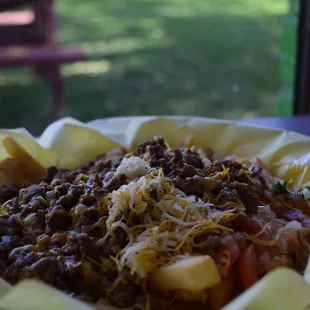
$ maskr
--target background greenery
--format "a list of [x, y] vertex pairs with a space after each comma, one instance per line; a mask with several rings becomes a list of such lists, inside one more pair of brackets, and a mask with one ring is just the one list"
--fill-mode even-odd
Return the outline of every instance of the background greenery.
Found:
[[[66, 44], [80, 45], [91, 57], [91, 61], [71, 65], [64, 67], [67, 106], [68, 114], [82, 120], [119, 115], [156, 114], [183, 114], [225, 118], [237, 118], [275, 115], [277, 110], [277, 96], [281, 86], [280, 73], [281, 36], [283, 27], [283, 20], [288, 10], [287, 0], [130, 0], [58, 0], [57, 4], [59, 39]], [[26, 69], [1, 70], [0, 79], [0, 102], [2, 109], [0, 116], [0, 127], [25, 126], [34, 133], [38, 133], [53, 119], [50, 97], [45, 86]]]

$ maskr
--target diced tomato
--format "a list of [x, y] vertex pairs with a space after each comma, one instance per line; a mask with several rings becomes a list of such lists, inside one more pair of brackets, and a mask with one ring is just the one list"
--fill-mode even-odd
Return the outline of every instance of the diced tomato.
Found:
[[288, 209], [283, 203], [283, 202], [278, 201], [282, 199], [281, 198], [280, 196], [279, 200], [273, 200], [269, 203], [272, 210], [276, 215], [277, 217], [281, 217], [283, 213], [287, 211]]
[[233, 225], [234, 226], [249, 234], [255, 234], [259, 233], [262, 229], [258, 223], [250, 218], [246, 215], [245, 214], [241, 214], [232, 221]]
[[240, 287], [240, 281], [237, 268], [233, 268], [227, 275], [228, 276], [222, 276], [221, 278], [221, 282], [218, 284], [212, 287], [208, 290], [208, 300], [212, 307], [212, 309], [220, 309], [226, 304], [227, 304], [234, 295], [239, 291]]
[[244, 289], [248, 289], [250, 287], [258, 281], [257, 259], [256, 255], [255, 246], [253, 243], [247, 247], [241, 254], [238, 263], [239, 272], [242, 284], [244, 288]]
[[297, 221], [301, 221], [305, 216], [300, 212], [296, 210], [289, 210], [285, 212], [284, 212], [282, 216], [284, 218], [290, 221], [294, 221], [293, 220]]
[[310, 215], [310, 207], [308, 201], [303, 199], [293, 199], [293, 201], [294, 207], [300, 210], [307, 215]]
[[278, 267], [282, 266], [285, 267], [293, 267], [293, 262], [292, 258], [288, 255], [281, 254], [275, 255], [273, 255], [267, 251], [262, 255], [261, 254], [259, 261], [264, 270], [264, 273], [267, 273]]
[[234, 240], [231, 240], [231, 242], [220, 246], [216, 253], [217, 254], [217, 258], [218, 268], [221, 274], [221, 275], [226, 276], [230, 271], [239, 257], [240, 255], [240, 251], [239, 247]]

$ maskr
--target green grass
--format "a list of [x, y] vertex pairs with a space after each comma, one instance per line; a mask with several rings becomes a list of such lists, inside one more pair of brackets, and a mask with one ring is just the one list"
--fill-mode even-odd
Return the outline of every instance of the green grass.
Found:
[[[287, 0], [138, 0], [56, 0], [59, 20], [59, 40], [65, 44], [80, 45], [91, 57], [90, 61], [64, 67], [67, 106], [69, 115], [84, 120], [119, 115], [158, 114], [183, 114], [225, 118], [236, 118], [269, 115], [274, 115], [276, 111], [278, 91], [281, 85], [279, 76], [280, 44], [283, 19], [287, 11]], [[2, 109], [0, 116], [0, 127], [26, 126], [33, 133], [38, 133], [53, 119], [49, 93], [44, 85], [27, 70], [9, 70], [0, 73], [0, 101]]]

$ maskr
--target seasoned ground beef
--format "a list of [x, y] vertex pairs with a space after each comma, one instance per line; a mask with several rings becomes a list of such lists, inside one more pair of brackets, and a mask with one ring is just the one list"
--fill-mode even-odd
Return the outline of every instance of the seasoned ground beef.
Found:
[[[24, 184], [19, 187], [5, 187], [0, 190], [0, 276], [12, 284], [27, 278], [37, 278], [56, 287], [81, 300], [100, 305], [106, 303], [122, 308], [127, 308], [148, 299], [152, 309], [163, 309], [174, 300], [174, 296], [158, 298], [156, 292], [147, 292], [147, 283], [142, 281], [136, 274], [130, 274], [129, 268], [120, 270], [115, 259], [128, 245], [133, 237], [128, 232], [128, 228], [143, 226], [149, 219], [126, 211], [115, 220], [119, 225], [115, 227], [112, 234], [108, 234], [109, 209], [103, 202], [113, 191], [117, 191], [139, 177], [134, 178], [119, 172], [119, 168], [125, 155], [125, 150], [118, 150], [100, 156], [75, 170], [48, 168], [46, 175], [35, 184]], [[193, 201], [200, 201], [211, 207], [207, 217], [223, 216], [228, 212], [239, 212], [230, 220], [221, 224], [231, 234], [225, 234], [219, 230], [197, 234], [193, 240], [193, 254], [211, 255], [221, 269], [231, 264], [230, 269], [224, 269], [222, 276], [227, 276], [241, 255], [252, 243], [248, 236], [254, 236], [260, 233], [262, 240], [273, 239], [272, 228], [262, 231], [266, 223], [264, 219], [268, 218], [274, 227], [284, 227], [286, 223], [292, 220], [299, 221], [303, 227], [288, 243], [296, 240], [296, 244], [290, 244], [290, 251], [279, 249], [273, 251], [261, 245], [255, 245], [255, 250], [259, 258], [259, 277], [273, 268], [273, 258], [280, 256], [284, 259], [276, 264], [292, 266], [302, 273], [308, 257], [310, 245], [309, 230], [309, 204], [301, 195], [297, 196], [279, 186], [276, 179], [273, 184], [265, 177], [266, 171], [258, 165], [248, 166], [237, 161], [229, 159], [212, 161], [210, 149], [204, 154], [196, 149], [183, 147], [171, 149], [161, 136], [138, 145], [136, 152], [125, 157], [135, 156], [146, 163], [146, 170], [140, 175], [152, 174], [155, 170], [163, 172], [167, 182], [175, 187], [179, 192], [179, 197], [192, 197]], [[156, 201], [161, 193], [154, 189], [149, 195], [149, 201]], [[236, 287], [241, 288], [242, 274]], [[208, 304], [209, 309], [216, 309], [212, 304]], [[180, 254], [187, 254], [182, 248]], [[260, 207], [269, 205], [262, 211]], [[270, 261], [263, 260], [266, 256]], [[133, 203], [132, 208], [138, 207]], [[225, 255], [229, 255], [229, 262]], [[231, 296], [237, 294], [236, 290]]]

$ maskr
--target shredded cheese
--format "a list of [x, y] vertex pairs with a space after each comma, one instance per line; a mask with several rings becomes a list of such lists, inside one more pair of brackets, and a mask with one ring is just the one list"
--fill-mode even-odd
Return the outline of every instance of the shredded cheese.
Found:
[[[175, 188], [165, 177], [161, 168], [143, 175], [122, 186], [103, 199], [102, 204], [108, 210], [107, 229], [107, 234], [96, 242], [100, 245], [104, 244], [109, 237], [114, 235], [114, 231], [118, 227], [122, 228], [127, 235], [129, 241], [126, 247], [113, 258], [119, 270], [129, 268], [132, 274], [136, 274], [142, 279], [158, 267], [166, 264], [179, 255], [190, 255], [203, 243], [197, 243], [196, 238], [200, 235], [213, 233], [218, 234], [229, 233], [233, 231], [222, 224], [235, 218], [243, 207], [239, 201], [225, 211], [213, 209], [214, 205], [194, 196], [188, 196], [180, 190]], [[128, 226], [126, 219], [138, 221], [137, 225]], [[227, 176], [228, 169], [223, 173]], [[121, 168], [122, 173], [128, 173]], [[142, 169], [135, 169], [142, 173]], [[142, 163], [139, 167], [145, 167]]]

